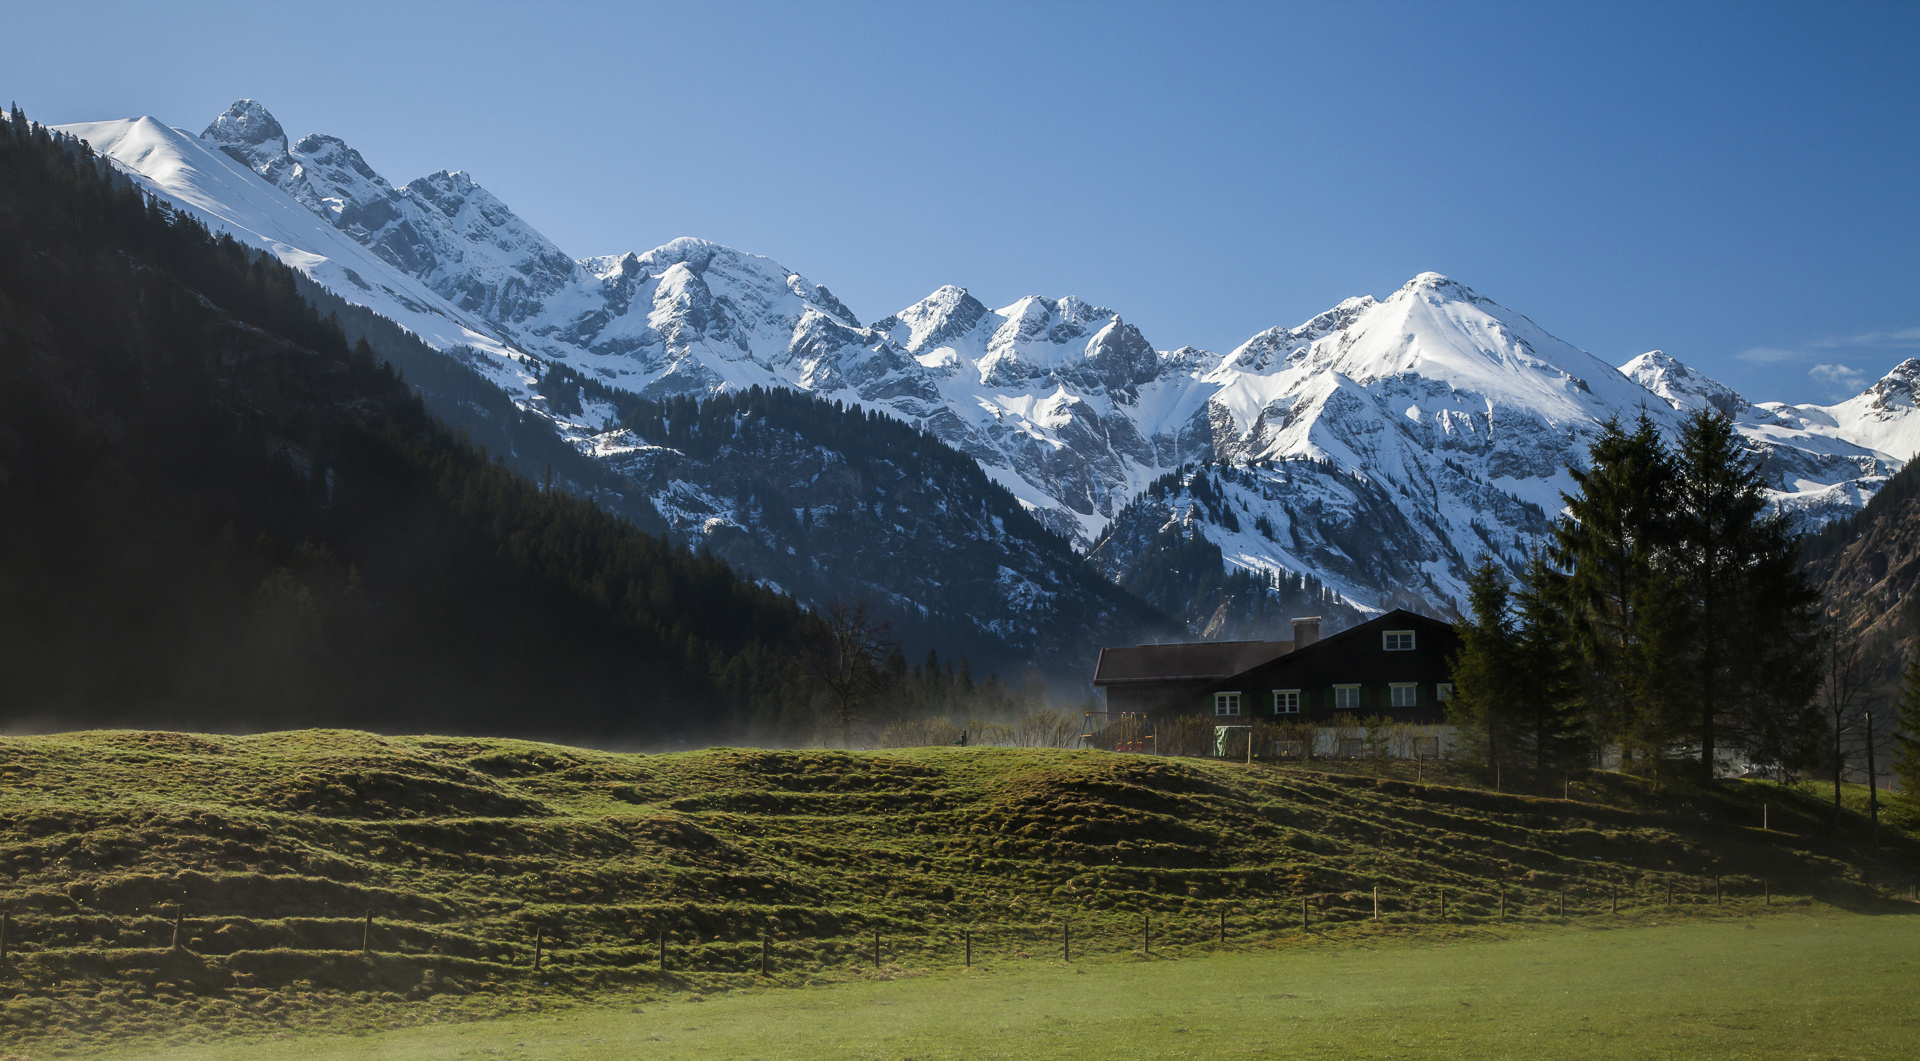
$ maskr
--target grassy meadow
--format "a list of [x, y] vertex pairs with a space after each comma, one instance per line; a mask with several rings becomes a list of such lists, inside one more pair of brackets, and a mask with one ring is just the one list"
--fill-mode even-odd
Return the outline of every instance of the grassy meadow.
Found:
[[1161, 1058], [1262, 1054], [1299, 1058], [1643, 1059], [1648, 1058], [1911, 1058], [1920, 1039], [1920, 917], [1863, 917], [1825, 909], [1817, 912], [1636, 926], [1613, 931], [1538, 928], [1473, 939], [1384, 941], [1360, 933], [1316, 947], [1230, 951], [1184, 960], [1026, 964], [1020, 967], [793, 989], [742, 989], [720, 994], [611, 1000], [544, 1015], [344, 1036], [254, 1037], [215, 1045], [108, 1052], [113, 1058], [238, 1061], [267, 1053], [290, 1061], [510, 1059], [790, 1059]]
[[[1381, 961], [1411, 989], [1452, 975], [1421, 955], [1484, 954], [1489, 969], [1530, 947], [1603, 947], [1547, 963], [1665, 968], [1676, 924], [1730, 949], [1797, 925], [1902, 926], [1845, 930], [1876, 947], [1901, 938], [1917, 846], [1905, 805], [1889, 813], [1879, 849], [1866, 844], [1855, 787], [1837, 830], [1820, 787], [1748, 782], [1664, 787], [1617, 775], [1504, 780], [1504, 793], [1432, 764], [1244, 765], [1138, 755], [1027, 749], [937, 748], [876, 752], [727, 750], [632, 756], [518, 741], [302, 731], [241, 737], [114, 731], [0, 739], [0, 900], [9, 954], [0, 969], [0, 1043], [24, 1056], [177, 1048], [287, 1034], [317, 1050], [372, 1034], [414, 1050], [526, 1021], [626, 1020], [609, 1000], [654, 1012], [696, 996], [737, 1008], [741, 1049], [777, 1056], [779, 1034], [833, 992], [901, 991], [895, 1005], [922, 1010], [928, 1044], [965, 1040], [940, 1014], [1010, 977], [1038, 977], [1036, 1017], [1109, 1011], [1090, 997], [1191, 998], [1186, 1013], [1256, 993], [1293, 963]], [[1420, 1004], [1419, 995], [1346, 994], [1289, 1017], [1317, 1025]], [[1645, 938], [1647, 948], [1604, 958], [1605, 941]], [[1859, 993], [1828, 977], [1820, 997]], [[1705, 993], [1705, 977], [1682, 976], [1675, 983]], [[1722, 1014], [1702, 1002], [1695, 1030]], [[962, 969], [969, 932], [976, 968]], [[1075, 964], [1060, 962], [1067, 931]]]

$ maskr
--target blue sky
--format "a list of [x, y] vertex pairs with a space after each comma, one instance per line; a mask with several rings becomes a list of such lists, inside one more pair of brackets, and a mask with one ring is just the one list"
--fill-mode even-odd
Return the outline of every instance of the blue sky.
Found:
[[830, 287], [864, 319], [880, 318], [951, 282], [998, 306], [1026, 294], [1076, 295], [1116, 309], [1163, 349], [1188, 343], [1225, 350], [1271, 324], [1294, 324], [1352, 294], [1385, 295], [1422, 270], [1445, 272], [1614, 364], [1659, 347], [1761, 400], [1832, 400], [1920, 348], [1920, 4], [876, 4], [216, 5], [10, 4], [0, 44], [0, 92], [50, 124], [147, 114], [196, 131], [237, 96], [261, 99], [290, 131], [339, 134], [397, 183], [439, 169], [466, 169], [574, 256], [646, 249], [679, 235], [699, 235], [768, 256]]

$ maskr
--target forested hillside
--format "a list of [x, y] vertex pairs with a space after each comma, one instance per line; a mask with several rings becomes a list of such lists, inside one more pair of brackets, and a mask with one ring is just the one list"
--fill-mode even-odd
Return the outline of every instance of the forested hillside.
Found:
[[51, 135], [15, 111], [0, 133], [0, 509], [0, 716], [8, 725], [280, 726], [319, 721], [400, 729], [540, 733], [650, 740], [736, 727], [777, 714], [789, 669], [782, 656], [801, 642], [811, 621], [788, 599], [739, 579], [725, 563], [676, 548], [584, 500], [541, 488], [433, 421], [400, 377], [303, 300], [290, 270], [144, 198], [76, 141]]
[[616, 389], [561, 365], [551, 365], [538, 386], [550, 408], [577, 413], [583, 402], [611, 410], [624, 432], [602, 436], [607, 467], [619, 469], [634, 496], [649, 498], [670, 527], [756, 577], [770, 579], [802, 601], [870, 596], [908, 652], [917, 655], [930, 647], [1009, 674], [1032, 665], [1075, 682], [1085, 677], [1100, 646], [1183, 634], [1182, 625], [1104, 578], [970, 458], [926, 432], [880, 412], [778, 387], [651, 399]]
[[1828, 525], [1805, 542], [1804, 561], [1811, 580], [1823, 591], [1828, 620], [1846, 641], [1859, 647], [1874, 684], [1890, 688], [1912, 649], [1920, 598], [1912, 593], [1920, 575], [1920, 464], [1908, 464], [1857, 516]]

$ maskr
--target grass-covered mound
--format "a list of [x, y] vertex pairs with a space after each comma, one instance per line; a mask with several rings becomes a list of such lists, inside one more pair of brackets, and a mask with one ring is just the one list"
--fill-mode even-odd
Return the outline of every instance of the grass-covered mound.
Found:
[[[1745, 783], [1656, 795], [1611, 774], [1579, 781], [1572, 800], [1348, 773], [1088, 752], [940, 748], [885, 752], [711, 750], [664, 755], [624, 755], [516, 741], [305, 731], [240, 737], [114, 732], [0, 739], [0, 898], [8, 915], [8, 965], [0, 973], [0, 1034], [32, 1041], [243, 1028], [263, 1021], [338, 1026], [439, 1019], [541, 1004], [554, 991], [742, 983], [758, 977], [764, 939], [775, 980], [789, 983], [959, 962], [970, 930], [977, 962], [1060, 958], [1062, 924], [1070, 921], [1077, 956], [1137, 951], [1149, 914], [1158, 951], [1216, 942], [1223, 913], [1232, 943], [1297, 938], [1303, 898], [1316, 930], [1400, 931], [1443, 923], [1454, 926], [1497, 919], [1538, 920], [1580, 916], [1665, 917], [1669, 885], [1678, 906], [1711, 913], [1716, 879], [1729, 904], [1818, 898], [1862, 908], [1891, 895], [1917, 850], [1909, 835], [1889, 826], [1879, 855], [1830, 831], [1818, 790]], [[1761, 831], [1760, 803], [1771, 804], [1773, 831]], [[1383, 923], [1372, 925], [1374, 887], [1380, 888]]]

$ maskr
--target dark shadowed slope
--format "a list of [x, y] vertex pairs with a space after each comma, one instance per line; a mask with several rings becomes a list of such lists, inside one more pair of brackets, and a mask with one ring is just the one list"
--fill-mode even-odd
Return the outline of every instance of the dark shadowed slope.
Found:
[[791, 601], [738, 579], [724, 563], [673, 547], [583, 500], [543, 490], [437, 426], [398, 377], [302, 300], [289, 270], [145, 201], [78, 145], [31, 126], [17, 112], [0, 133], [0, 524], [0, 718], [11, 724], [67, 727], [100, 721], [224, 728], [299, 722], [651, 739], [739, 725], [776, 710], [786, 672], [778, 656], [797, 641], [807, 620]]

